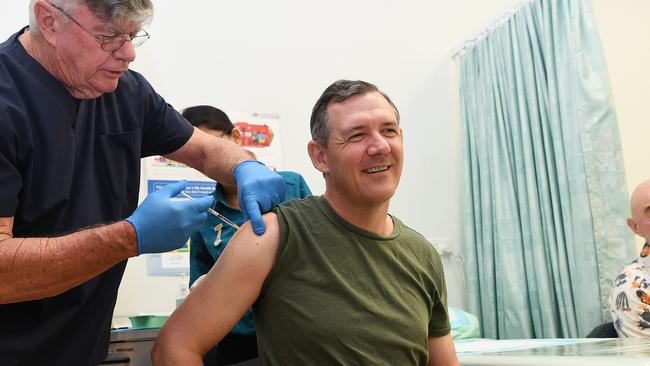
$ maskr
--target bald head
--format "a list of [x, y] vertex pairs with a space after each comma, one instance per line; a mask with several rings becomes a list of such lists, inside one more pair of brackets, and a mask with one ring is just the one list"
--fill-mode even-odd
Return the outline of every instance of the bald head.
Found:
[[639, 218], [639, 215], [643, 215], [645, 213], [646, 209], [650, 209], [650, 178], [637, 186], [632, 194], [630, 203], [631, 211], [632, 218], [635, 219]]
[[644, 237], [648, 242], [650, 238], [650, 178], [637, 186], [632, 194], [630, 203], [631, 213], [631, 218], [628, 219], [628, 226], [638, 235]]

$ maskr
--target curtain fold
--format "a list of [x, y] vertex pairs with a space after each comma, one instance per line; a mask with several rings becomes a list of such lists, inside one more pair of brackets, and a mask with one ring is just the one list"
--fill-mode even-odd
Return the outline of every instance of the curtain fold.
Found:
[[461, 56], [460, 88], [465, 157], [465, 237], [467, 282], [470, 311], [480, 316], [483, 336], [490, 338], [543, 338], [584, 336], [607, 316], [603, 309], [614, 278], [624, 263], [634, 256], [633, 238], [625, 226], [628, 208], [620, 140], [603, 57], [589, 2], [585, 0], [537, 0], [523, 6], [509, 19]]

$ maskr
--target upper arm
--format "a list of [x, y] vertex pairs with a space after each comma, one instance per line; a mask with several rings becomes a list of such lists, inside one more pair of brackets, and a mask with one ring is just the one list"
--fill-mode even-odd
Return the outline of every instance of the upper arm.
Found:
[[428, 337], [429, 349], [429, 366], [451, 366], [460, 365], [458, 360], [450, 333], [440, 337]]
[[233, 237], [215, 265], [172, 315], [161, 331], [157, 343], [159, 343], [157, 352], [167, 355], [167, 352], [188, 352], [203, 355], [221, 339], [225, 336], [257, 298], [262, 286], [274, 263], [279, 241], [279, 228], [276, 214], [270, 213], [263, 216], [267, 229], [263, 235], [259, 236], [254, 233], [250, 222], [245, 223], [237, 234]]
[[205, 136], [206, 134], [202, 131], [195, 127], [194, 126], [192, 135], [185, 144], [183, 144], [180, 148], [173, 152], [165, 155], [165, 157], [185, 164], [194, 168], [197, 168], [204, 153], [204, 144], [206, 143]]
[[[244, 154], [243, 149], [229, 140], [215, 137], [208, 134], [195, 127], [193, 133], [186, 143], [174, 152], [165, 155], [165, 157], [181, 162], [198, 170], [202, 169], [204, 162], [211, 154], [218, 153], [225, 156], [228, 151], [241, 150], [241, 154]], [[242, 155], [242, 161], [249, 155]]]
[[223, 184], [232, 182], [232, 172], [236, 164], [249, 158], [244, 149], [228, 140], [212, 136], [194, 127], [193, 134], [185, 144], [175, 151], [165, 155], [165, 157], [185, 164], [200, 171], [209, 177], [218, 181]]
[[[138, 84], [139, 91], [118, 93], [118, 104], [131, 105], [138, 105], [133, 109], [129, 109], [128, 113], [143, 113], [139, 116], [142, 124], [142, 139], [141, 156], [165, 155], [178, 149], [186, 143], [194, 132], [194, 127], [160, 96], [143, 76], [131, 70], [125, 77], [125, 82]], [[124, 92], [130, 88], [123, 88]], [[129, 80], [130, 75], [133, 79]]]

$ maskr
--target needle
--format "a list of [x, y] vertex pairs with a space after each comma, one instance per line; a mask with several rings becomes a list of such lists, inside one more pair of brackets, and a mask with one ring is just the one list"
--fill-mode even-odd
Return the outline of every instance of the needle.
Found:
[[[240, 229], [240, 226], [239, 226], [229, 219], [211, 208], [208, 208], [207, 211], [211, 214], [230, 226], [238, 230]], [[181, 194], [185, 197], [191, 200], [194, 200], [192, 199], [194, 198], [187, 194], [183, 191], [181, 191]]]

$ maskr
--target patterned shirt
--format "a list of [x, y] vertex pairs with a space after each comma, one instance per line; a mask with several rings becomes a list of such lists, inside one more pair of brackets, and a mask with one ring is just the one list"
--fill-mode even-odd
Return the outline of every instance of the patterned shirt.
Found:
[[624, 268], [622, 273], [615, 279], [611, 295], [609, 301], [610, 310], [615, 328], [619, 336], [623, 338], [638, 337], [650, 337], [650, 256], [650, 245], [645, 243], [638, 258]]

